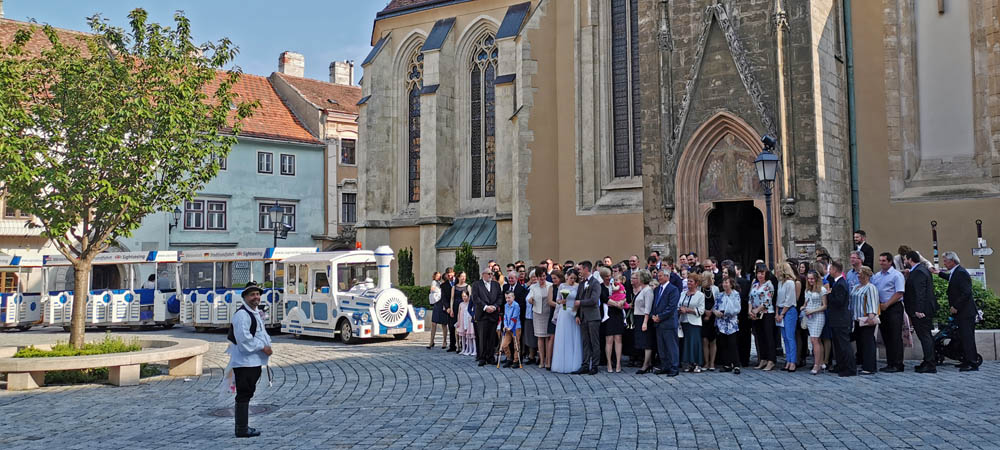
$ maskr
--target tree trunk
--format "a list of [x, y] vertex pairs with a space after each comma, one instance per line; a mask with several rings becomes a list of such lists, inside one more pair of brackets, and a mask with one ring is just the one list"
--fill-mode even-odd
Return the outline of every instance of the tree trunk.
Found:
[[84, 338], [87, 302], [89, 295], [89, 278], [92, 268], [92, 263], [89, 261], [77, 261], [74, 265], [74, 282], [73, 293], [74, 291], [70, 337], [70, 345], [77, 349], [83, 348]]

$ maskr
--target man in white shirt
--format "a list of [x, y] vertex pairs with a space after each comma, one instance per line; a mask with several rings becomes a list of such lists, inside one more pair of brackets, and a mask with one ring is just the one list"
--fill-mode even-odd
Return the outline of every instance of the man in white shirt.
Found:
[[235, 312], [232, 318], [229, 339], [231, 343], [227, 351], [231, 357], [229, 366], [233, 368], [236, 389], [235, 406], [235, 437], [253, 437], [261, 435], [258, 430], [248, 427], [248, 417], [249, 403], [255, 393], [256, 385], [261, 375], [261, 366], [267, 366], [269, 357], [272, 353], [270, 336], [268, 335], [258, 309], [263, 291], [256, 283], [250, 282], [241, 293], [244, 305]]

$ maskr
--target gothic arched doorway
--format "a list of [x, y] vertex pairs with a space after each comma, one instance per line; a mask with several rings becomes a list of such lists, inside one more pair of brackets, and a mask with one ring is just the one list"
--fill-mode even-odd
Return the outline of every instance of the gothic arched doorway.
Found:
[[709, 213], [707, 220], [709, 255], [717, 257], [720, 261], [728, 259], [742, 264], [748, 274], [757, 259], [766, 260], [764, 218], [752, 201], [738, 201], [736, 202], [717, 202]]
[[[724, 255], [718, 254], [728, 243], [713, 242], [716, 236], [709, 237], [714, 228], [710, 224], [710, 213], [721, 205], [723, 209], [738, 208], [740, 212], [723, 212], [719, 213], [738, 215], [724, 220], [740, 220], [731, 225], [740, 228], [740, 236], [748, 236], [749, 230], [757, 230], [759, 221], [763, 221], [765, 207], [764, 196], [757, 180], [754, 160], [761, 151], [760, 135], [743, 120], [727, 112], [720, 112], [701, 125], [688, 141], [679, 161], [675, 178], [676, 193], [678, 250], [682, 252], [695, 251], [705, 255], [724, 259]], [[771, 217], [774, 226], [776, 240], [780, 240], [780, 216], [773, 210]], [[740, 238], [757, 242], [762, 239], [764, 249], [769, 239], [761, 226], [757, 238]], [[775, 260], [781, 260], [781, 246], [775, 244]], [[752, 214], [746, 208], [757, 209], [757, 215]], [[724, 206], [737, 201], [741, 206]], [[753, 264], [751, 259], [743, 264]]]

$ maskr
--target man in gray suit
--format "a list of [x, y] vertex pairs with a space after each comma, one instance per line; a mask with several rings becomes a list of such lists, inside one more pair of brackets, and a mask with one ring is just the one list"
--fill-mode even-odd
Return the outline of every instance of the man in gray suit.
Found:
[[576, 311], [577, 321], [580, 325], [582, 337], [583, 360], [580, 368], [572, 374], [588, 374], [593, 375], [598, 372], [600, 353], [600, 335], [601, 309], [600, 298], [602, 281], [595, 275], [591, 273], [592, 265], [590, 261], [583, 261], [579, 263], [581, 284], [574, 308]]

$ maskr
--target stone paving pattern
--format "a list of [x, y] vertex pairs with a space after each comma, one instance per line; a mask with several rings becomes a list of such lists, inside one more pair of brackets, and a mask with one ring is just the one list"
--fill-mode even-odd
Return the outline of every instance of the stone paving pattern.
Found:
[[[34, 449], [147, 448], [195, 449], [249, 446], [261, 448], [810, 448], [1000, 448], [1000, 387], [996, 385], [1000, 363], [986, 362], [979, 372], [961, 373], [949, 366], [935, 375], [915, 374], [910, 363], [907, 373], [843, 379], [827, 374], [745, 371], [740, 375], [718, 373], [684, 374], [676, 378], [628, 373], [585, 376], [554, 374], [531, 366], [522, 370], [476, 367], [471, 358], [426, 348], [426, 334], [413, 335], [405, 341], [383, 340], [348, 346], [329, 340], [277, 336], [274, 340], [274, 387], [260, 384], [253, 403], [278, 405], [276, 412], [251, 417], [251, 425], [264, 431], [262, 437], [250, 440], [233, 438], [233, 419], [207, 416], [211, 410], [233, 404], [218, 393], [222, 370], [228, 360], [224, 335], [181, 329], [136, 334], [140, 336], [170, 335], [212, 341], [204, 376], [188, 379], [163, 376], [150, 378], [133, 387], [85, 386], [54, 386], [26, 392], [0, 392], [0, 448]], [[68, 335], [56, 329], [35, 329], [25, 333], [0, 333], [0, 345], [51, 343]]]

